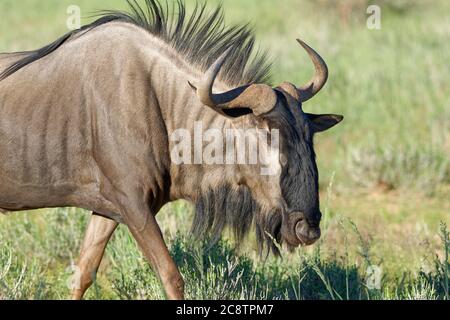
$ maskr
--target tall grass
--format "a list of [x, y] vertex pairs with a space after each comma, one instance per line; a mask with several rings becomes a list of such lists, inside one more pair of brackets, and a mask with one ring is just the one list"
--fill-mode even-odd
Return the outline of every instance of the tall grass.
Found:
[[[435, 258], [433, 270], [408, 272], [401, 275], [381, 274], [380, 287], [368, 287], [371, 275], [368, 271], [370, 266], [383, 266], [383, 262], [373, 258], [371, 243], [366, 241], [352, 221], [342, 223], [342, 233], [355, 233], [359, 239], [359, 245], [353, 248], [362, 259], [362, 263], [348, 258], [348, 254], [341, 256], [334, 251], [324, 251], [321, 244], [311, 251], [301, 250], [290, 256], [286, 253], [283, 259], [253, 257], [238, 251], [225, 239], [211, 247], [207, 241], [197, 242], [179, 233], [169, 240], [171, 253], [186, 281], [187, 298], [192, 299], [331, 299], [336, 300], [359, 299], [448, 299], [449, 262], [448, 257], [449, 242], [447, 226], [443, 223], [441, 229], [443, 257]], [[63, 299], [69, 296], [70, 264], [78, 248], [68, 246], [61, 252], [57, 243], [64, 243], [71, 232], [81, 233], [83, 224], [86, 220], [86, 215], [80, 212], [66, 212], [60, 210], [50, 214], [45, 214], [46, 218], [55, 217], [53, 221], [60, 221], [68, 217], [77, 223], [71, 224], [51, 225], [48, 230], [57, 228], [59, 232], [49, 233], [46, 238], [54, 247], [43, 256], [38, 252], [28, 251], [2, 238], [0, 242], [0, 299], [45, 299], [52, 298]], [[140, 252], [126, 228], [122, 226], [115, 235], [108, 249], [96, 285], [89, 290], [88, 299], [164, 299], [164, 293], [157, 278]], [[16, 231], [33, 234], [33, 230], [27, 230], [26, 224], [18, 224]], [[12, 232], [0, 224], [0, 231], [4, 235]], [[59, 263], [51, 263], [55, 259]]]

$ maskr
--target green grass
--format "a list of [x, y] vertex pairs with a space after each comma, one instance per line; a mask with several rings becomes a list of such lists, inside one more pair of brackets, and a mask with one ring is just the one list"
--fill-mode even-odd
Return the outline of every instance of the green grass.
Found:
[[[282, 260], [261, 260], [255, 255], [253, 236], [238, 250], [233, 248], [233, 240], [226, 236], [220, 244], [209, 250], [202, 244], [186, 239], [189, 231], [186, 221], [192, 219], [192, 208], [183, 202], [170, 205], [158, 216], [166, 238], [187, 282], [188, 298], [327, 299], [448, 299], [448, 231], [439, 222], [450, 223], [450, 42], [449, 2], [444, 0], [426, 1], [372, 1], [382, 6], [382, 29], [377, 31], [366, 29], [366, 0], [338, 2], [329, 0], [313, 1], [286, 0], [277, 3], [267, 0], [223, 0], [228, 22], [251, 21], [261, 47], [267, 49], [274, 62], [273, 84], [287, 80], [299, 84], [305, 82], [313, 72], [310, 61], [294, 40], [299, 37], [309, 43], [323, 55], [330, 68], [330, 81], [318, 96], [303, 106], [308, 112], [345, 114], [345, 123], [316, 138], [316, 148], [320, 173], [324, 232], [320, 243], [311, 248], [299, 249], [293, 254], [284, 253]], [[69, 292], [70, 266], [76, 259], [88, 216], [83, 210], [59, 209], [0, 216], [0, 299], [65, 299]], [[85, 16], [98, 9], [125, 8], [124, 1], [52, 0], [2, 0], [0, 4], [0, 52], [34, 49], [48, 43], [66, 31], [67, 6], [78, 4]], [[159, 284], [125, 227], [121, 227], [112, 240], [96, 284], [87, 294], [90, 299], [110, 299], [163, 298]], [[367, 270], [371, 265], [382, 268], [381, 289], [367, 289]], [[207, 1], [210, 8], [219, 1]]]
[[[223, 240], [213, 247], [207, 242], [194, 242], [186, 237], [186, 230], [182, 230], [170, 240], [171, 252], [186, 281], [187, 298], [192, 299], [331, 299], [336, 300], [359, 299], [448, 299], [448, 258], [449, 242], [447, 225], [441, 224], [441, 247], [446, 252], [444, 259], [434, 258], [432, 269], [400, 274], [380, 273], [380, 287], [368, 287], [369, 266], [382, 267], [382, 262], [373, 255], [370, 242], [366, 241], [352, 222], [341, 222], [342, 232], [356, 235], [358, 240], [355, 246], [359, 259], [351, 259], [348, 251], [353, 245], [345, 243], [345, 253], [342, 257], [325, 249], [322, 242], [311, 251], [301, 250], [282, 259], [258, 259], [235, 249], [228, 240]], [[36, 221], [31, 221], [27, 215], [15, 217], [1, 225], [0, 252], [0, 299], [63, 299], [68, 296], [71, 272], [70, 266], [77, 251], [84, 223], [89, 215], [81, 210], [59, 209], [54, 212], [43, 213]], [[87, 297], [93, 299], [164, 299], [164, 294], [157, 279], [126, 229], [123, 225], [117, 232], [108, 248], [97, 282], [89, 292]]]

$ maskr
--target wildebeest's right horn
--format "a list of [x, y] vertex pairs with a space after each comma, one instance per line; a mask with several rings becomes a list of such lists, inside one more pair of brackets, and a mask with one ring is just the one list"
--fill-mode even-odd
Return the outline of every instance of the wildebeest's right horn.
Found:
[[328, 69], [326, 63], [318, 53], [301, 40], [297, 39], [298, 43], [306, 50], [312, 61], [314, 65], [315, 69], [315, 76], [308, 83], [301, 87], [297, 88], [299, 99], [302, 103], [310, 99], [319, 92], [326, 83], [328, 78]]

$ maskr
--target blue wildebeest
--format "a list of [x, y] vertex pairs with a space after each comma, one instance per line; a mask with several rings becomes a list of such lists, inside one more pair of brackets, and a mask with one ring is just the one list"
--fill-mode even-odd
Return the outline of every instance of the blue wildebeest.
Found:
[[[313, 146], [314, 134], [328, 129], [343, 120], [339, 115], [314, 115], [303, 112], [302, 103], [313, 97], [325, 85], [328, 75], [327, 66], [320, 56], [303, 42], [299, 41], [314, 63], [316, 76], [301, 88], [286, 82], [274, 88], [267, 84], [269, 66], [264, 55], [251, 56], [254, 42], [252, 33], [245, 27], [224, 27], [221, 8], [207, 14], [201, 5], [188, 17], [183, 3], [178, 1], [177, 14], [172, 15], [157, 0], [147, 0], [144, 7], [130, 0], [131, 13], [107, 11], [96, 21], [64, 36], [39, 50], [0, 55], [0, 208], [1, 213], [52, 207], [79, 207], [93, 212], [78, 261], [80, 286], [74, 289], [73, 298], [80, 300], [92, 282], [108, 241], [120, 222], [126, 225], [163, 283], [168, 299], [184, 299], [184, 282], [170, 255], [155, 217], [164, 204], [179, 199], [189, 200], [197, 206], [192, 228], [196, 235], [217, 238], [227, 226], [239, 241], [254, 226], [260, 251], [271, 249], [277, 254], [276, 241], [292, 248], [313, 243], [319, 238], [321, 213], [319, 208], [318, 175]], [[192, 132], [195, 121], [201, 121], [204, 127], [220, 130], [244, 128], [277, 129], [280, 137], [279, 154], [270, 164], [277, 174], [260, 175], [258, 165], [241, 163], [237, 165], [173, 163], [170, 155], [175, 143], [170, 137], [180, 127]]]

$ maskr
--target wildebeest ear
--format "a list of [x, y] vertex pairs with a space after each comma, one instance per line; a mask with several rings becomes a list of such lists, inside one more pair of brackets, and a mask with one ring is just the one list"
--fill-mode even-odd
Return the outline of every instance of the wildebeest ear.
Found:
[[307, 114], [307, 115], [312, 122], [314, 127], [315, 132], [322, 132], [327, 130], [339, 123], [345, 118], [341, 115], [328, 114], [322, 115], [311, 114]]

